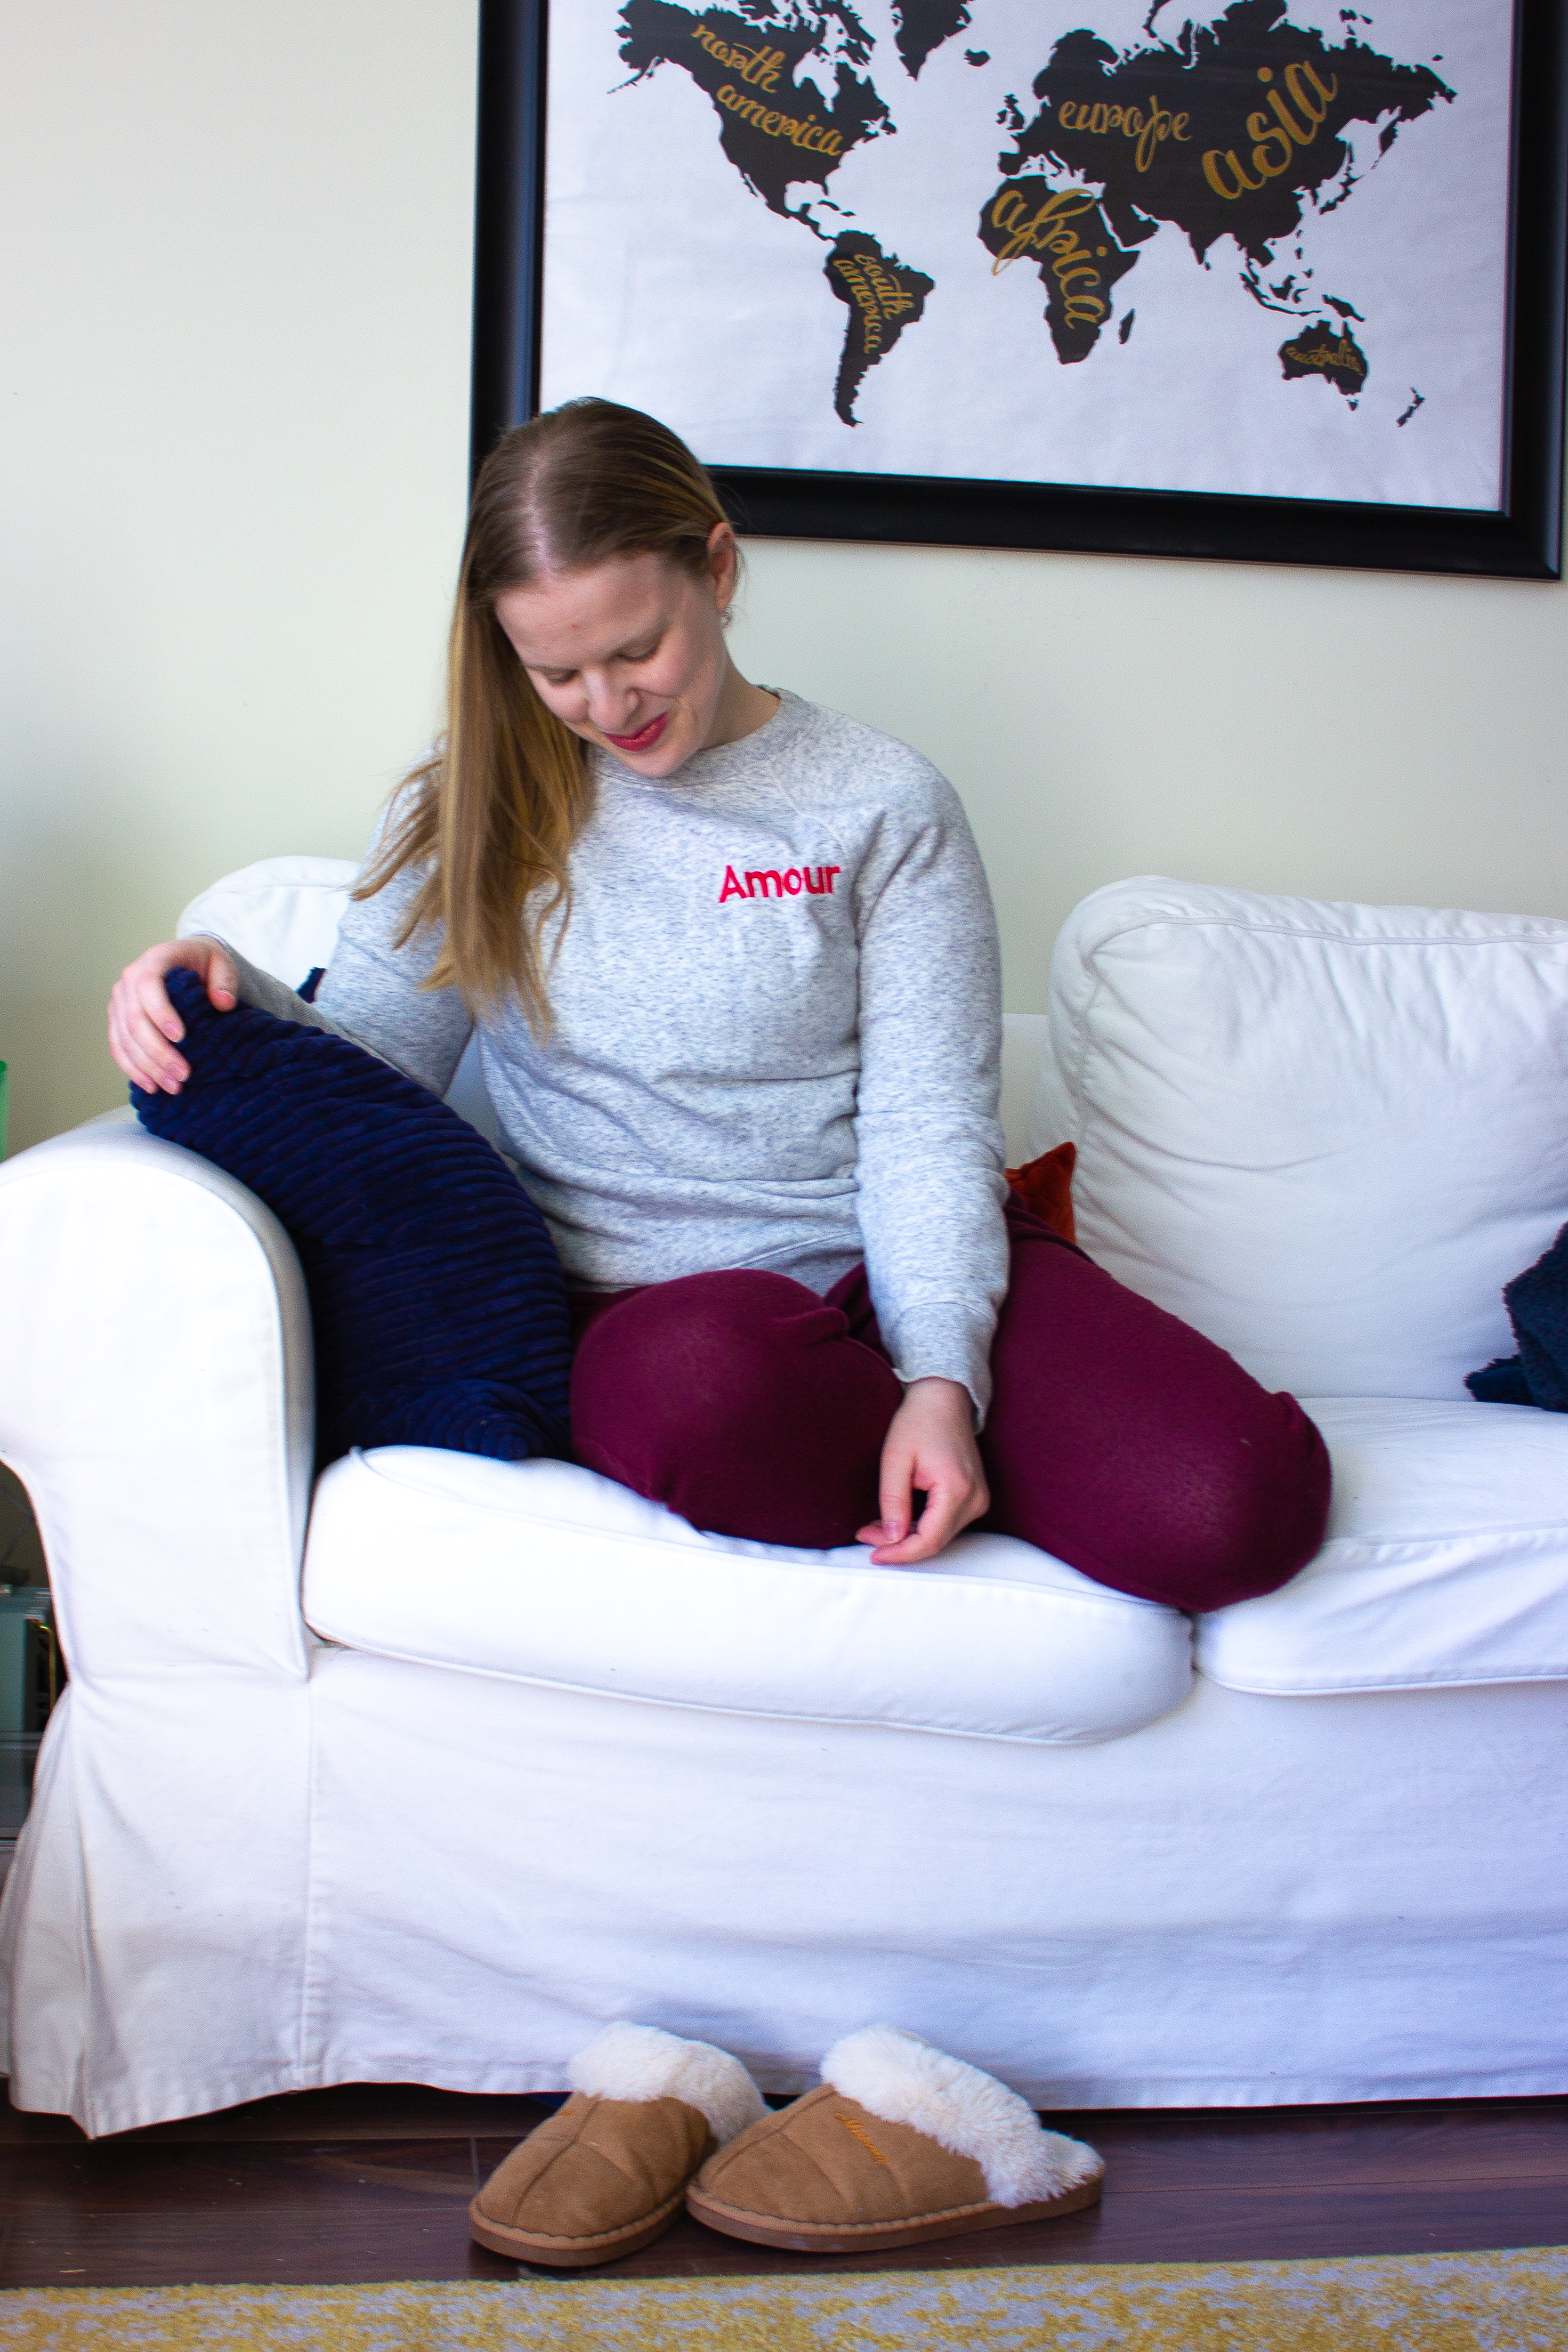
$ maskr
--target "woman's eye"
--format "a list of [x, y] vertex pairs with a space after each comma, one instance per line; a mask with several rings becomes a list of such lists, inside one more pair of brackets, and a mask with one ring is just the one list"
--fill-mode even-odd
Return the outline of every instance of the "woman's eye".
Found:
[[645, 647], [626, 652], [625, 658], [628, 663], [639, 664], [653, 658], [658, 650], [662, 639], [657, 639]]

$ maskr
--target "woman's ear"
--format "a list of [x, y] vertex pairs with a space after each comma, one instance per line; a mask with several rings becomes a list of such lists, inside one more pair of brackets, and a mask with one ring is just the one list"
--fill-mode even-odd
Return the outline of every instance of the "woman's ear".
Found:
[[721, 520], [713, 525], [707, 539], [707, 565], [720, 614], [726, 615], [734, 593], [739, 572], [739, 554], [732, 529], [728, 521]]

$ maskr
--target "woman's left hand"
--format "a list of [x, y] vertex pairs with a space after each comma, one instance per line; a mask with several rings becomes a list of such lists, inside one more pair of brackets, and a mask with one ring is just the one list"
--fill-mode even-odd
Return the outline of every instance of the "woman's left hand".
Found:
[[[989, 1494], [973, 1429], [973, 1408], [968, 1391], [960, 1383], [931, 1376], [911, 1381], [889, 1427], [881, 1455], [879, 1485], [880, 1519], [860, 1529], [857, 1540], [877, 1546], [871, 1557], [877, 1565], [915, 1565], [934, 1558], [964, 1528], [989, 1509]], [[927, 1497], [918, 1523], [912, 1518], [916, 1488]]]

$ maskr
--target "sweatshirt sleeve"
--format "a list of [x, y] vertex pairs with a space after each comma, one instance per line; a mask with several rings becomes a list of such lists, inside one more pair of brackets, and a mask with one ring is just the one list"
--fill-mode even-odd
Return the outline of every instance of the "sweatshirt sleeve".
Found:
[[1001, 1032], [999, 948], [989, 890], [967, 821], [952, 786], [930, 770], [914, 804], [888, 814], [858, 877], [861, 1057], [857, 1109], [858, 1212], [869, 1285], [884, 1342], [903, 1381], [936, 1374], [964, 1384], [983, 1422], [990, 1402], [990, 1346], [1007, 1279], [1003, 1137], [997, 1117]]
[[227, 940], [220, 941], [237, 964], [241, 1001], [278, 1016], [340, 1034], [371, 1052], [440, 1097], [446, 1096], [472, 1027], [457, 990], [423, 991], [420, 986], [439, 951], [435, 939], [422, 935], [400, 948], [394, 943], [418, 879], [405, 872], [369, 900], [349, 901], [330, 962], [312, 1004], [253, 964]]
[[395, 943], [420, 877], [406, 868], [371, 898], [349, 901], [316, 1003], [335, 1026], [440, 1097], [446, 1094], [473, 1029], [457, 989], [426, 990], [421, 985], [439, 955], [439, 936], [423, 931], [400, 947]]

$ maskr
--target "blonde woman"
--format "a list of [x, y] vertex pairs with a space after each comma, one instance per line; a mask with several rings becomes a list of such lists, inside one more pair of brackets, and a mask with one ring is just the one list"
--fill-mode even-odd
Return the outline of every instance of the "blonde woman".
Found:
[[1199, 1611], [1275, 1588], [1321, 1543], [1330, 1482], [1322, 1440], [1292, 1398], [1268, 1395], [1210, 1341], [1120, 1286], [1008, 1198], [996, 1118], [1000, 991], [994, 912], [973, 842], [953, 790], [921, 755], [891, 738], [739, 673], [724, 638], [739, 565], [733, 534], [707, 474], [676, 436], [647, 415], [585, 399], [518, 427], [487, 461], [474, 499], [451, 641], [447, 734], [393, 800], [312, 1008], [211, 939], [161, 944], [127, 967], [111, 996], [109, 1035], [118, 1066], [141, 1087], [177, 1092], [189, 1072], [163, 976], [190, 965], [220, 1009], [239, 1000], [336, 1029], [442, 1094], [472, 1033], [508, 1150], [548, 1220], [572, 1286], [577, 1341], [572, 1408], [576, 1458], [711, 1530], [798, 1546], [867, 1542], [879, 1565], [916, 1567], [984, 1517], [1121, 1591]]

